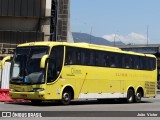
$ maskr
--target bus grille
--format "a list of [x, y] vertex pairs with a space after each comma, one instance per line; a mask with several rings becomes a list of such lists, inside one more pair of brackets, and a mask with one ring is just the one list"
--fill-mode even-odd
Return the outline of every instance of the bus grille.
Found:
[[156, 87], [156, 83], [154, 82], [145, 82], [146, 94], [157, 94], [155, 93], [156, 89], [155, 91]]

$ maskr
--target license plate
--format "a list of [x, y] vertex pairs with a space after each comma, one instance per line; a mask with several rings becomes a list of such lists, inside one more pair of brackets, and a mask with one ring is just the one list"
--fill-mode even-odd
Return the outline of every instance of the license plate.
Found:
[[25, 94], [21, 94], [20, 97], [24, 99], [28, 98], [27, 97], [27, 95]]

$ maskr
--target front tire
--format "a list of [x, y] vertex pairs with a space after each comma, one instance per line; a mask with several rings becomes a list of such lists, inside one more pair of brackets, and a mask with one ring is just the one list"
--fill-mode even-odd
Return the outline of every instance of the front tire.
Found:
[[133, 103], [134, 99], [134, 91], [131, 89], [129, 89], [127, 93], [127, 100], [126, 98], [127, 102], [128, 103]]
[[61, 103], [64, 105], [66, 105], [70, 104], [72, 97], [72, 95], [70, 91], [69, 90], [65, 90], [62, 95]]

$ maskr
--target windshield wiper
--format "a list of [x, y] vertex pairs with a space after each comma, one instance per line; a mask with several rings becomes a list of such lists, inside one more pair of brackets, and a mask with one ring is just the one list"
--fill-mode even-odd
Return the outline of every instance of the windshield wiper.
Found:
[[23, 77], [19, 76], [15, 78], [12, 78], [10, 82], [13, 83], [19, 83], [19, 84], [23, 83]]

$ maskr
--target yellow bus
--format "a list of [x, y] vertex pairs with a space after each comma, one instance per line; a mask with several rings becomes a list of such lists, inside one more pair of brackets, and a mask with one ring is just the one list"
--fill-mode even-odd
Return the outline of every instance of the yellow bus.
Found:
[[[136, 102], [140, 102], [142, 97], [156, 97], [157, 77], [156, 56], [148, 54], [143, 54], [132, 52], [127, 52], [115, 47], [103, 46], [84, 43], [76, 43], [54, 42], [35, 42], [33, 43], [28, 43], [22, 44], [17, 46], [14, 56], [11, 63], [10, 95], [14, 99], [24, 99], [31, 100], [32, 104], [40, 103], [43, 101], [49, 101], [54, 100], [61, 101], [62, 104], [66, 105], [70, 103], [74, 99], [98, 99], [98, 100], [111, 98], [118, 99], [125, 99], [129, 103]], [[11, 59], [9, 57], [5, 60]]]

